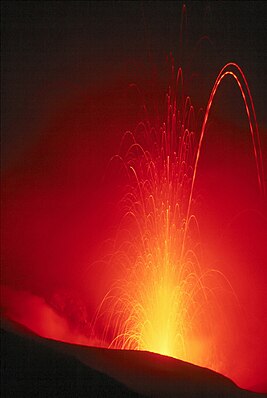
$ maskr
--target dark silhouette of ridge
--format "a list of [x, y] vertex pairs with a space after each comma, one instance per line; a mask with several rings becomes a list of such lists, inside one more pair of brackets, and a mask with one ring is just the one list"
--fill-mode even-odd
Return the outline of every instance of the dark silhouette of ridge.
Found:
[[68, 344], [39, 337], [21, 326], [11, 322], [3, 321], [1, 329], [1, 397], [8, 397], [134, 397], [193, 397], [230, 397], [258, 397], [264, 395], [250, 392], [240, 389], [229, 379], [213, 371], [171, 358], [147, 352], [122, 350], [112, 350]]

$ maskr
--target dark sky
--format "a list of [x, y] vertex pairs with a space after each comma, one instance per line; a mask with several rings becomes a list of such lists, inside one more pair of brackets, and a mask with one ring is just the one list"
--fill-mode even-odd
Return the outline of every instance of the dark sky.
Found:
[[[109, 269], [107, 273], [89, 268], [96, 259], [102, 258], [101, 246], [105, 239], [112, 237], [118, 221], [118, 201], [121, 197], [116, 185], [122, 184], [114, 166], [105, 174], [110, 157], [117, 152], [123, 134], [127, 129], [133, 130], [143, 117], [142, 103], [146, 101], [151, 117], [156, 103], [162, 107], [170, 77], [167, 56], [172, 51], [176, 67], [183, 65], [185, 92], [190, 95], [196, 110], [206, 106], [213, 84], [221, 68], [228, 62], [237, 62], [246, 75], [254, 101], [259, 124], [265, 165], [267, 160], [267, 114], [266, 110], [267, 66], [267, 1], [215, 1], [186, 1], [187, 17], [183, 25], [183, 45], [178, 44], [183, 3], [178, 1], [97, 1], [93, 2], [77, 1], [3, 1], [1, 5], [2, 13], [2, 84], [1, 91], [2, 107], [3, 223], [2, 266], [3, 282], [45, 298], [68, 286], [82, 293], [92, 308], [96, 308], [114, 275]], [[247, 311], [255, 321], [249, 323], [251, 329], [241, 330], [237, 317], [234, 322], [242, 335], [240, 347], [250, 351], [248, 364], [240, 355], [240, 362], [249, 368], [257, 356], [263, 356], [266, 348], [260, 344], [266, 340], [266, 325], [262, 325], [266, 310], [266, 205], [262, 215], [252, 143], [243, 101], [235, 81], [225, 79], [216, 96], [201, 154], [195, 191], [201, 196], [196, 201], [196, 215], [200, 226], [205, 267], [218, 269], [227, 275]], [[253, 368], [258, 380], [265, 378], [266, 365]], [[128, 89], [129, 83], [136, 83], [140, 92]], [[210, 38], [199, 42], [205, 36]], [[239, 349], [233, 346], [234, 353]]]
[[[70, 231], [70, 240], [87, 243], [81, 224], [87, 229], [92, 224], [102, 233], [106, 228], [101, 206], [95, 206], [105, 199], [100, 185], [110, 158], [117, 152], [122, 135], [126, 130], [133, 130], [143, 117], [140, 105], [143, 97], [152, 115], [154, 102], [163, 103], [169, 79], [169, 64], [165, 58], [172, 51], [176, 66], [182, 65], [185, 78], [185, 89], [191, 97], [195, 108], [205, 107], [213, 84], [219, 71], [227, 62], [235, 61], [243, 68], [252, 92], [259, 124], [265, 165], [267, 148], [266, 79], [266, 2], [186, 2], [187, 17], [183, 25], [183, 46], [178, 45], [182, 14], [182, 2], [171, 1], [43, 2], [2, 2], [2, 147], [3, 181], [7, 203], [15, 203], [10, 213], [15, 226], [9, 220], [11, 241], [17, 242], [12, 233], [16, 228], [21, 236], [16, 214], [20, 208], [16, 201], [22, 201], [25, 217], [19, 217], [22, 229], [31, 217], [35, 229], [39, 215], [43, 214], [43, 221], [47, 228], [47, 239], [51, 241], [55, 233], [54, 218], [62, 230], [58, 233], [65, 237], [66, 230]], [[219, 90], [211, 117], [211, 124], [218, 117], [224, 125], [209, 135], [205, 143], [202, 157], [204, 183], [211, 184], [205, 173], [211, 170], [215, 186], [225, 191], [225, 185], [215, 183], [228, 173], [238, 169], [252, 191], [257, 180], [255, 176], [248, 180], [248, 170], [255, 172], [252, 144], [243, 102], [236, 84], [230, 78]], [[65, 228], [64, 223], [73, 205], [79, 208], [75, 227]], [[139, 95], [128, 89], [129, 83], [136, 83], [140, 91]], [[25, 245], [19, 237], [23, 251], [31, 239], [25, 238]], [[202, 36], [208, 36], [211, 44], [206, 39], [196, 46]], [[199, 172], [200, 189], [205, 187]], [[218, 204], [224, 195], [218, 190]], [[83, 216], [90, 209], [90, 221]], [[102, 239], [95, 233], [92, 242]], [[231, 195], [227, 195], [230, 207], [233, 201]], [[64, 238], [62, 242], [62, 254], [66, 245]], [[110, 186], [106, 192], [114, 192], [114, 187]], [[55, 246], [50, 253], [61, 251]], [[212, 172], [221, 168], [221, 175]], [[9, 253], [13, 259], [14, 248]], [[192, 75], [194, 84], [189, 84]], [[215, 200], [212, 195], [210, 205]]]
[[[177, 63], [199, 71], [210, 88], [220, 67], [228, 61], [236, 61], [243, 67], [248, 79], [255, 102], [259, 123], [267, 125], [264, 96], [266, 92], [266, 31], [267, 7], [265, 2], [187, 2], [186, 52], [179, 58], [179, 36], [182, 2], [170, 1], [129, 1], [61, 2], [3, 1], [2, 6], [2, 109], [3, 165], [12, 164], [40, 134], [40, 119], [49, 113], [64, 98], [71, 99], [86, 86], [93, 96], [106, 96], [110, 89], [118, 91], [132, 82], [137, 83], [145, 93], [149, 90], [147, 83], [151, 78], [154, 66], [163, 89], [166, 85], [166, 55], [172, 50]], [[202, 35], [208, 35], [213, 43], [213, 48], [203, 47], [190, 64], [190, 57], [197, 42]], [[207, 100], [204, 95], [202, 104]]]

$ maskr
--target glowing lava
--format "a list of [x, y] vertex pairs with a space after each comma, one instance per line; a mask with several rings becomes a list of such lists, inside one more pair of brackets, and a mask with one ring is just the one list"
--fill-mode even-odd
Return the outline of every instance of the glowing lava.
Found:
[[[243, 98], [249, 123], [257, 169], [260, 190], [264, 193], [264, 180], [259, 135], [254, 106], [248, 85], [243, 72], [237, 64], [229, 63], [220, 71], [212, 89], [205, 112], [199, 112], [197, 116], [189, 97], [184, 94], [182, 70], [179, 68], [175, 84], [169, 88], [166, 100], [166, 117], [161, 126], [151, 127], [149, 120], [140, 123], [134, 133], [128, 132], [123, 137], [120, 153], [111, 160], [119, 165], [128, 178], [120, 205], [122, 216], [112, 251], [105, 260], [109, 268], [119, 271], [120, 275], [102, 301], [94, 320], [92, 330], [102, 321], [105, 325], [102, 337], [103, 344], [113, 348], [146, 350], [175, 357], [220, 371], [220, 355], [218, 351], [214, 334], [214, 325], [221, 323], [221, 294], [234, 302], [235, 296], [227, 279], [217, 270], [205, 268], [202, 263], [198, 223], [193, 213], [194, 201], [194, 187], [204, 134], [212, 105], [219, 86], [226, 77], [232, 77], [238, 85]], [[228, 327], [227, 318], [221, 332]]]

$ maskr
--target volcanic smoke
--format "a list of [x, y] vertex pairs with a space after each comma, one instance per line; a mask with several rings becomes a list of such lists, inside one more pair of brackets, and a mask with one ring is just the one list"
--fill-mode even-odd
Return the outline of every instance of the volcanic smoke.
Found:
[[[229, 81], [238, 88], [246, 115], [260, 196], [265, 200], [265, 180], [261, 142], [253, 99], [245, 74], [237, 63], [229, 62], [219, 71], [212, 88], [205, 108], [198, 109], [194, 105], [194, 98], [187, 93], [184, 82], [185, 73], [180, 66], [177, 72], [172, 57], [170, 64], [171, 76], [162, 112], [153, 120], [143, 103], [144, 114], [134, 131], [127, 131], [123, 134], [118, 152], [110, 159], [106, 178], [119, 196], [116, 200], [115, 220], [110, 237], [104, 244], [103, 252], [88, 268], [91, 283], [96, 285], [95, 290], [88, 287], [87, 303], [82, 303], [55, 288], [48, 292], [49, 299], [37, 297], [36, 293], [12, 291], [12, 287], [5, 287], [2, 292], [2, 306], [7, 317], [25, 325], [41, 336], [72, 343], [116, 349], [148, 351], [176, 358], [212, 369], [230, 377], [243, 386], [249, 370], [241, 365], [234, 370], [232, 366], [233, 352], [237, 338], [233, 327], [243, 316], [244, 309], [232, 279], [218, 267], [207, 267], [201, 235], [201, 226], [197, 213], [199, 207], [197, 186], [200, 164], [205, 146], [204, 137], [208, 140], [213, 131], [207, 131], [211, 112], [217, 106], [216, 99], [219, 92], [223, 95], [224, 84]], [[39, 209], [38, 198], [33, 197], [31, 205], [36, 207], [38, 215], [29, 228], [25, 228], [25, 239], [31, 240], [32, 229], [52, 231], [48, 220]], [[64, 286], [64, 262], [59, 254], [52, 262], [62, 278]], [[21, 244], [23, 253], [27, 251], [22, 243], [16, 241], [11, 231], [11, 246], [6, 251], [13, 254], [13, 249]], [[85, 286], [89, 279], [78, 274], [82, 266], [72, 267], [72, 275], [83, 280]], [[28, 257], [34, 256], [34, 244], [29, 243]], [[46, 272], [41, 259], [39, 267], [41, 271], [32, 271], [42, 275]], [[7, 224], [10, 230], [18, 228], [16, 220]], [[103, 204], [110, 193], [107, 188], [103, 195]], [[54, 245], [51, 254], [45, 254], [47, 262], [52, 257]], [[264, 368], [264, 361], [259, 360], [259, 368]], [[47, 201], [52, 200], [44, 187]], [[244, 338], [241, 344], [251, 345]], [[68, 195], [62, 190], [63, 194], [58, 201]], [[136, 86], [132, 85], [130, 89], [139, 91]], [[37, 258], [42, 251], [36, 248]], [[243, 266], [238, 265], [237, 276]], [[27, 210], [23, 220], [28, 221]], [[19, 206], [14, 199], [15, 211]], [[11, 221], [14, 212], [11, 204]], [[60, 231], [66, 234], [64, 225]], [[73, 251], [79, 251], [73, 243]], [[82, 232], [85, 225], [79, 227]], [[22, 194], [22, 201], [27, 202]]]

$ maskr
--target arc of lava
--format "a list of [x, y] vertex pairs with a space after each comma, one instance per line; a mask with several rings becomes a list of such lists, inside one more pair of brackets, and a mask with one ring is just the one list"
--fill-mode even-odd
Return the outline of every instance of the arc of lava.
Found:
[[[247, 80], [240, 66], [235, 63], [230, 62], [223, 67], [217, 77], [214, 84], [208, 101], [201, 129], [200, 139], [199, 140], [193, 172], [186, 219], [185, 228], [187, 230], [190, 213], [193, 194], [196, 177], [200, 154], [206, 129], [207, 123], [214, 98], [221, 83], [224, 78], [229, 75], [233, 77], [237, 83], [241, 93], [244, 102], [249, 124], [257, 170], [258, 185], [263, 197], [265, 195], [264, 171], [263, 167], [261, 147], [259, 132], [254, 104]], [[237, 69], [241, 76], [241, 81], [238, 77], [237, 74], [232, 71], [231, 68]], [[185, 232], [184, 237], [187, 236]], [[183, 247], [182, 249], [182, 255], [183, 253]]]
[[[222, 80], [228, 75], [233, 76], [237, 83], [242, 95], [244, 102], [248, 119], [251, 134], [253, 145], [254, 154], [256, 163], [258, 178], [258, 182], [261, 193], [265, 196], [264, 172], [263, 167], [261, 147], [257, 121], [256, 116], [254, 104], [248, 83], [242, 70], [237, 64], [232, 62], [226, 64], [221, 70], [217, 77], [210, 95], [207, 106], [201, 130], [201, 133], [197, 151], [193, 175], [192, 178], [191, 190], [189, 200], [188, 214], [190, 211], [190, 206], [193, 193], [200, 153], [204, 136], [209, 115], [214, 98]], [[230, 70], [226, 70], [231, 67], [235, 68], [241, 74], [242, 80], [241, 82], [237, 75]], [[248, 91], [247, 92], [249, 101], [249, 104], [248, 102], [244, 88]], [[249, 105], [252, 107], [250, 112]], [[254, 127], [252, 126], [254, 121]], [[242, 85], [243, 82], [244, 87]]]

